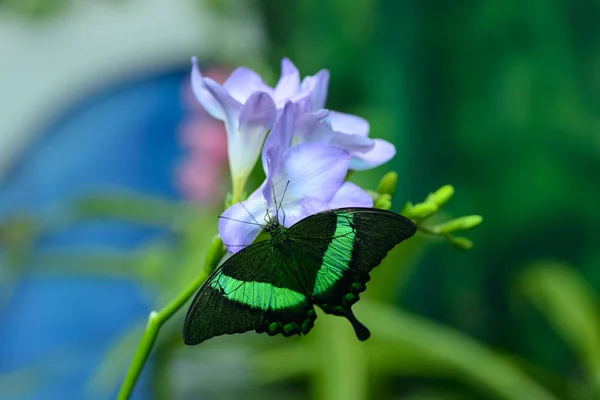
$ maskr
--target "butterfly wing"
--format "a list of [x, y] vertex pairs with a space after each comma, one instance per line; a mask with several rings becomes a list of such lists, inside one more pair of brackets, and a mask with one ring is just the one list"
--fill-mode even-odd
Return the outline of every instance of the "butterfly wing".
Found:
[[194, 345], [216, 336], [227, 334], [241, 333], [253, 330], [274, 335], [281, 333], [285, 336], [306, 333], [312, 328], [316, 315], [304, 285], [289, 271], [297, 269], [294, 257], [286, 257], [285, 249], [275, 248], [269, 239], [247, 247], [224, 262], [207, 280], [195, 297], [185, 319], [183, 335], [185, 344]]
[[[416, 231], [415, 223], [402, 216], [388, 211], [370, 208], [340, 208], [315, 214], [300, 221], [288, 229], [288, 234], [300, 259], [312, 260], [306, 263], [316, 270], [312, 295], [313, 301], [327, 313], [346, 317], [350, 320], [360, 340], [366, 340], [370, 334], [366, 327], [357, 321], [350, 307], [359, 300], [359, 294], [366, 289], [365, 284], [370, 279], [369, 272], [380, 263], [390, 250], [404, 240], [411, 237]], [[318, 267], [312, 267], [316, 262]]]

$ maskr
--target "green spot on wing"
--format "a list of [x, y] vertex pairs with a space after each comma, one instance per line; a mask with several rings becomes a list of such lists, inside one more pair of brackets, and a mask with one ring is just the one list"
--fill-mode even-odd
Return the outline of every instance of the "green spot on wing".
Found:
[[353, 218], [350, 213], [345, 215], [338, 215], [337, 220], [336, 229], [331, 242], [328, 247], [323, 256], [322, 264], [317, 274], [314, 289], [314, 293], [318, 295], [324, 293], [334, 286], [337, 281], [341, 279], [346, 271], [348, 271], [352, 256], [352, 252], [355, 239], [355, 233], [351, 223]]
[[306, 296], [290, 289], [282, 288], [277, 287], [269, 283], [252, 281], [243, 281], [221, 274], [218, 278], [211, 282], [211, 287], [221, 292], [224, 297], [230, 300], [256, 308], [263, 310], [280, 310], [298, 306], [306, 301]]

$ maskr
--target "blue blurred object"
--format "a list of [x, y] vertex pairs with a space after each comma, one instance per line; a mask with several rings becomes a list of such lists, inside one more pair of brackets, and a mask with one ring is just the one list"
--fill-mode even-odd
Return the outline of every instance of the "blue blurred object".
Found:
[[[43, 130], [0, 185], [0, 221], [20, 212], [48, 218], [48, 210], [60, 210], [62, 205], [85, 193], [98, 193], [103, 189], [116, 187], [169, 198], [178, 198], [174, 182], [175, 169], [181, 150], [177, 144], [176, 130], [182, 116], [181, 89], [188, 72], [182, 70], [118, 85], [102, 92], [92, 94], [56, 119], [49, 127]], [[37, 380], [27, 383], [21, 399], [75, 399], [90, 398], [84, 386], [98, 366], [111, 342], [131, 328], [134, 322], [145, 319], [150, 309], [134, 283], [116, 279], [73, 276], [34, 276], [30, 274], [20, 281], [9, 301], [0, 311], [0, 375], [31, 367]], [[133, 248], [154, 237], [158, 231], [113, 221], [84, 222], [46, 238], [38, 246], [45, 249], [108, 246], [115, 248]], [[133, 398], [149, 399], [147, 380], [142, 379]], [[41, 269], [44, 265], [32, 265], [32, 269]]]

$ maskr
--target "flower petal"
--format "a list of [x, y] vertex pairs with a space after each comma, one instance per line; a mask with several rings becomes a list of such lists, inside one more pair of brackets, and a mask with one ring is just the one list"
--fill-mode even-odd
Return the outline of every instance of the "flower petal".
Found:
[[369, 151], [373, 148], [375, 144], [373, 140], [365, 136], [354, 134], [348, 134], [339, 132], [335, 132], [330, 141], [328, 142], [330, 143], [344, 148], [353, 154], [353, 152], [357, 152], [364, 153]]
[[365, 136], [368, 136], [370, 128], [369, 123], [364, 119], [355, 115], [338, 112], [334, 111], [330, 111], [329, 115], [331, 123], [333, 130], [340, 132]]
[[316, 112], [310, 112], [302, 114], [297, 118], [294, 128], [294, 136], [301, 142], [322, 142], [329, 143], [335, 134], [329, 123], [328, 116], [329, 111], [323, 109]]
[[313, 76], [307, 76], [302, 80], [301, 89], [302, 92], [310, 92], [311, 94], [310, 98], [311, 102], [310, 107], [308, 111], [316, 111], [325, 108], [326, 101], [330, 76], [329, 71], [325, 69], [323, 69]]
[[270, 95], [272, 95], [272, 90], [255, 71], [245, 67], [238, 68], [228, 77], [223, 86], [232, 97], [241, 103], [243, 103], [249, 98], [251, 94], [257, 91], [262, 91], [266, 92]]
[[228, 147], [231, 170], [233, 177], [246, 177], [254, 167], [260, 153], [267, 132], [272, 126], [274, 122], [276, 114], [275, 106], [270, 96], [264, 92], [255, 92], [248, 98], [241, 111], [239, 117], [239, 125], [238, 132], [231, 132], [229, 136], [230, 139]]
[[197, 63], [197, 58], [193, 56], [191, 60], [192, 64], [191, 83], [193, 92], [197, 100], [210, 115], [219, 120], [225, 121], [227, 117], [222, 102], [215, 97], [207, 87], [205, 79], [200, 72]]
[[252, 243], [262, 229], [262, 223], [264, 222], [266, 211], [266, 205], [262, 193], [262, 188], [259, 188], [248, 197], [248, 199], [240, 203], [235, 204], [229, 208], [221, 215], [218, 226], [219, 233], [227, 249], [231, 253], [236, 253]]
[[332, 129], [329, 119], [330, 111], [322, 109], [315, 112], [304, 113], [298, 117], [294, 129], [294, 134], [299, 142], [323, 142], [328, 143], [342, 147], [351, 152], [366, 152], [372, 149], [374, 145], [374, 141], [366, 136], [337, 132]]
[[275, 105], [272, 99], [267, 93], [258, 91], [260, 92], [255, 92], [248, 98], [241, 111], [239, 118], [239, 127], [240, 131], [251, 131], [257, 129], [266, 131], [272, 128], [277, 114]]
[[394, 145], [382, 139], [373, 139], [374, 143], [374, 147], [369, 151], [364, 153], [356, 152], [352, 153], [352, 156], [350, 160], [350, 169], [355, 170], [364, 170], [376, 167], [390, 160], [397, 153]]
[[328, 209], [347, 207], [373, 207], [373, 198], [361, 188], [353, 183], [349, 182], [345, 182], [340, 188], [329, 202]]
[[239, 126], [239, 116], [242, 106], [239, 102], [229, 95], [223, 87], [211, 79], [209, 78], [204, 78], [204, 83], [205, 87], [218, 103], [223, 111], [224, 118], [222, 119], [225, 123], [228, 136], [229, 138], [232, 133], [236, 132]]
[[283, 106], [283, 103], [297, 94], [300, 88], [300, 75], [298, 70], [294, 64], [287, 58], [282, 58], [282, 74], [273, 92], [273, 99], [278, 106]]
[[306, 196], [297, 201], [284, 203], [282, 209], [279, 213], [280, 222], [286, 227], [290, 227], [299, 221], [315, 213], [329, 209], [329, 207], [327, 203], [318, 198], [310, 196]]
[[281, 158], [282, 153], [291, 146], [295, 120], [296, 116], [295, 104], [291, 102], [286, 102], [283, 111], [275, 123], [265, 142], [262, 154], [263, 169], [268, 177], [276, 174], [277, 167]]
[[324, 201], [328, 202], [342, 185], [348, 169], [349, 152], [339, 147], [323, 143], [305, 143], [293, 147], [283, 153], [281, 163], [276, 176], [269, 177], [274, 187], [274, 192], [269, 198], [265, 192], [265, 198], [271, 206], [273, 197], [281, 200], [284, 190], [286, 194], [282, 202], [294, 202], [309, 195]]

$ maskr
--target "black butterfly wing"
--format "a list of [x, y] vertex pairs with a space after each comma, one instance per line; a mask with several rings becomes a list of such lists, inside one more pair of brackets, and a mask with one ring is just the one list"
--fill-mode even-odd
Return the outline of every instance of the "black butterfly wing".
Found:
[[253, 330], [274, 335], [281, 333], [285, 336], [306, 333], [312, 328], [316, 315], [304, 283], [300, 281], [292, 271], [297, 271], [297, 261], [289, 255], [286, 248], [275, 248], [269, 239], [247, 247], [224, 262], [208, 279], [197, 294], [189, 308], [184, 324], [183, 335], [185, 344], [194, 345], [216, 336], [227, 334], [241, 333]]
[[300, 221], [288, 229], [288, 234], [298, 258], [306, 260], [310, 270], [314, 272], [314, 283], [312, 295], [313, 302], [318, 305], [327, 313], [346, 317], [351, 321], [360, 340], [366, 340], [370, 335], [367, 329], [357, 321], [351, 310], [351, 306], [359, 300], [359, 294], [366, 289], [365, 284], [370, 279], [369, 272], [380, 263], [390, 250], [404, 240], [411, 237], [416, 231], [416, 226], [412, 221], [396, 213], [372, 208], [340, 208], [315, 214]]

